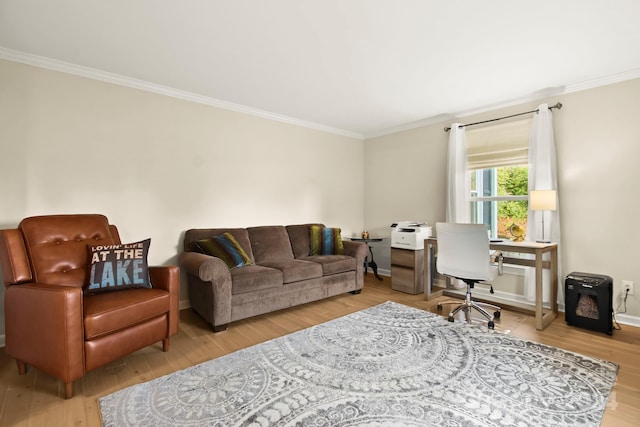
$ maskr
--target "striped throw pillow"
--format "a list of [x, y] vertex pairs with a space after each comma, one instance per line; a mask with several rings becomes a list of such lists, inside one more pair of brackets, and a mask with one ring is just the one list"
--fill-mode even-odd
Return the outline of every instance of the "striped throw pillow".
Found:
[[230, 268], [239, 267], [252, 264], [250, 257], [246, 253], [232, 234], [228, 232], [223, 233], [223, 234], [215, 236], [209, 239], [205, 239], [196, 241], [196, 245], [202, 253], [222, 259]]
[[312, 225], [310, 228], [310, 255], [322, 255], [343, 254], [343, 243], [341, 237], [341, 228], [331, 228]]

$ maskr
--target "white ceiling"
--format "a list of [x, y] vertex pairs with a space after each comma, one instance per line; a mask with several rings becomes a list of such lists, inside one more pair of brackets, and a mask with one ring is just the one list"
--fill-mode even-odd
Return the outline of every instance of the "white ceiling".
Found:
[[0, 0], [0, 57], [27, 62], [65, 64], [71, 70], [101, 73], [121, 82], [137, 82], [173, 94], [190, 95], [201, 101], [361, 137], [373, 136], [414, 124], [448, 119], [473, 112], [564, 93], [580, 87], [640, 77], [640, 1], [634, 0], [288, 0]]

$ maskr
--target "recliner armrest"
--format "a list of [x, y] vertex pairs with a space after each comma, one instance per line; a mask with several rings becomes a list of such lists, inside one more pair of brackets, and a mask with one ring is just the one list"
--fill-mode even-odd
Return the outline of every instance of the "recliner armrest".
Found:
[[176, 266], [149, 266], [149, 275], [153, 287], [161, 289], [167, 290], [170, 296], [169, 329], [169, 336], [175, 335], [178, 331], [179, 320], [180, 278], [179, 268]]
[[179, 267], [175, 266], [149, 266], [149, 273], [152, 285], [157, 288], [164, 289], [170, 292], [178, 290], [179, 284]]
[[28, 257], [26, 250], [22, 233], [17, 229], [0, 230], [0, 269], [2, 270], [3, 280], [6, 286], [14, 284], [24, 283], [33, 280]]
[[83, 303], [83, 289], [76, 287], [30, 283], [10, 286], [5, 290], [5, 315], [6, 351], [9, 356], [33, 366], [68, 383], [81, 377], [84, 373]]

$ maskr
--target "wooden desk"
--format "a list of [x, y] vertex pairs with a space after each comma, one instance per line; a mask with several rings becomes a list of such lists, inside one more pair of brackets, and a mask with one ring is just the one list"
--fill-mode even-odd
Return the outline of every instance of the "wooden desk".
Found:
[[[558, 267], [557, 254], [558, 248], [556, 243], [540, 243], [531, 241], [515, 242], [506, 240], [501, 242], [491, 242], [489, 247], [493, 250], [499, 250], [505, 253], [524, 253], [534, 255], [533, 259], [504, 256], [503, 263], [508, 264], [521, 265], [535, 268], [535, 306], [534, 311], [536, 329], [541, 330], [557, 317], [558, 313], [557, 295], [558, 287]], [[425, 240], [425, 266], [424, 270], [425, 278], [425, 295], [427, 300], [443, 295], [445, 288], [439, 287], [435, 289], [433, 287], [431, 270], [435, 267], [434, 256], [437, 245], [437, 238], [431, 237]], [[551, 297], [550, 310], [545, 313], [543, 307], [543, 269], [550, 269], [551, 291]], [[545, 253], [549, 253], [549, 260], [543, 259]]]

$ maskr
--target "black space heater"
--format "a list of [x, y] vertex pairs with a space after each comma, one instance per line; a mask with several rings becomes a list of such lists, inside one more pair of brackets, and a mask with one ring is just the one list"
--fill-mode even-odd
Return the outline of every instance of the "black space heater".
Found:
[[567, 324], [605, 333], [612, 335], [613, 331], [613, 282], [611, 277], [604, 275], [593, 274], [578, 272], [572, 272], [565, 278], [565, 319]]

